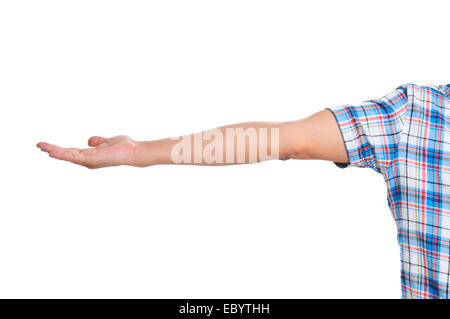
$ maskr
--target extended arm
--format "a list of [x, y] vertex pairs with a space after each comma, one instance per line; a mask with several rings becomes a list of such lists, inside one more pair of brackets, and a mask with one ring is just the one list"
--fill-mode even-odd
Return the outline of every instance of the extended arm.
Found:
[[250, 122], [231, 125], [177, 138], [169, 138], [151, 141], [135, 141], [126, 136], [118, 136], [111, 138], [107, 138], [96, 136], [90, 138], [88, 142], [89, 148], [84, 149], [70, 148], [64, 148], [44, 142], [36, 144], [41, 150], [49, 153], [50, 157], [75, 163], [90, 168], [96, 168], [121, 165], [128, 165], [140, 167], [161, 164], [227, 165], [257, 162], [272, 159], [320, 159], [348, 163], [347, 154], [339, 128], [330, 110], [323, 110], [301, 120], [277, 123], [271, 122]]

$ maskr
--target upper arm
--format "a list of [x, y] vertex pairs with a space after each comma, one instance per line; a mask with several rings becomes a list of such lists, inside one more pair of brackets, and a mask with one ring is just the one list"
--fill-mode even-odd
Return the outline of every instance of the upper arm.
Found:
[[320, 159], [343, 163], [348, 163], [349, 160], [342, 135], [332, 113], [328, 110], [323, 110], [309, 116], [309, 117], [299, 120], [285, 123], [281, 129], [281, 145], [284, 147], [287, 158], [300, 159]]
[[325, 109], [297, 122], [299, 129], [298, 133], [303, 135], [303, 156], [294, 158], [304, 158], [329, 160], [338, 163], [346, 163], [359, 167], [369, 167], [380, 173], [389, 166], [396, 155], [401, 132], [403, 128], [403, 119], [406, 113], [407, 97], [406, 87], [401, 87], [379, 99], [374, 99], [364, 102], [359, 105], [347, 105]]

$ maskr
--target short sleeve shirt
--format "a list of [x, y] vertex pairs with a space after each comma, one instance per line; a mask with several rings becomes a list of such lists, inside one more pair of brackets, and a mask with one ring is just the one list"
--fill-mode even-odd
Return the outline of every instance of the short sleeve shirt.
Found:
[[366, 167], [383, 176], [387, 189], [387, 201], [397, 226], [397, 236], [401, 254], [401, 276], [402, 298], [450, 298], [450, 271], [449, 267], [450, 261], [450, 85], [419, 86], [414, 84], [404, 84], [382, 98], [369, 100], [357, 105], [344, 105], [328, 109], [333, 113], [340, 129], [350, 163], [334, 163], [340, 167]]

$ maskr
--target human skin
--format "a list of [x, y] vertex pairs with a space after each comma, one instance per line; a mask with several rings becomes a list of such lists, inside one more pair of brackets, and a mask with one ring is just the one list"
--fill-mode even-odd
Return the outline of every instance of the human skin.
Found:
[[[262, 129], [278, 129], [279, 135], [279, 159], [283, 160], [292, 159], [318, 159], [346, 163], [350, 162], [348, 157], [339, 127], [331, 111], [325, 109], [303, 119], [285, 122], [249, 122], [230, 125], [217, 128], [223, 135], [226, 140], [226, 128], [254, 129], [257, 133]], [[171, 138], [149, 141], [136, 141], [124, 135], [107, 138], [93, 135], [88, 141], [89, 148], [66, 148], [40, 141], [36, 146], [53, 158], [70, 162], [92, 169], [113, 166], [126, 165], [140, 167], [163, 164], [175, 164], [171, 156], [172, 149], [179, 141]], [[226, 165], [250, 163], [248, 136], [246, 140], [245, 146], [240, 150], [234, 142], [234, 160], [230, 162], [219, 163], [202, 160], [196, 164], [191, 157], [188, 163], [183, 162], [178, 164], [211, 165]], [[197, 150], [203, 154], [204, 149], [211, 140], [203, 140], [202, 146], [192, 143], [191, 155]], [[240, 152], [244, 152], [245, 160], [238, 163], [237, 157]], [[265, 160], [258, 155], [256, 162]], [[270, 137], [267, 143], [269, 154], [270, 150]], [[226, 156], [225, 145], [223, 151]]]

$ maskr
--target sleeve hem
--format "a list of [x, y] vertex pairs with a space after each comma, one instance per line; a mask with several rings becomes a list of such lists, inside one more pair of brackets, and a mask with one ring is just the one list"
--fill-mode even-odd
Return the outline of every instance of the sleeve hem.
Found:
[[[335, 119], [341, 135], [347, 154], [347, 155], [350, 160], [350, 155], [348, 151], [345, 139], [343, 133], [339, 124], [338, 117], [337, 119], [336, 115], [331, 108], [324, 108], [330, 111], [333, 115]], [[348, 167], [351, 163], [347, 163], [335, 162], [333, 160], [333, 162], [336, 166], [340, 168], [344, 168]]]

